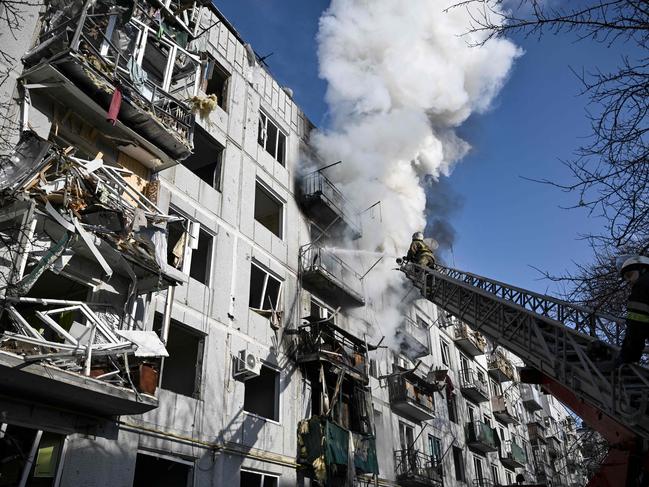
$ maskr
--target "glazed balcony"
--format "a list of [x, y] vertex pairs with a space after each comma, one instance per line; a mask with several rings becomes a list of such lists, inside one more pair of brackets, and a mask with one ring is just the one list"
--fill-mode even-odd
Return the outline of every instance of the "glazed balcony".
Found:
[[426, 382], [413, 374], [409, 374], [405, 372], [398, 372], [387, 377], [387, 382], [388, 386], [391, 409], [398, 414], [412, 420], [417, 422], [429, 420], [435, 418], [435, 413], [432, 393], [435, 393]]
[[523, 468], [527, 462], [527, 457], [524, 449], [514, 441], [510, 440], [503, 443], [501, 447], [500, 456], [501, 463], [507, 468], [512, 469]]
[[350, 306], [362, 306], [365, 302], [363, 295], [361, 276], [349, 265], [337, 255], [318, 246], [312, 245], [303, 249], [300, 254], [300, 267], [302, 283], [305, 288], [331, 303]]
[[519, 421], [517, 412], [513, 405], [507, 396], [503, 395], [499, 395], [491, 398], [493, 414], [497, 420], [504, 424], [518, 424]]
[[521, 399], [524, 406], [531, 412], [538, 411], [543, 409], [541, 394], [537, 388], [529, 384], [521, 384], [520, 390], [521, 392]]
[[459, 322], [454, 325], [454, 341], [457, 347], [471, 357], [484, 354], [487, 346], [486, 341], [482, 334], [473, 330], [466, 324]]
[[[100, 127], [103, 134], [123, 143], [124, 149], [150, 168], [157, 169], [175, 164], [190, 155], [193, 145], [194, 117], [191, 104], [200, 83], [200, 58], [183, 47], [189, 38], [188, 34], [170, 18], [163, 18], [162, 35], [159, 21], [150, 16], [151, 6], [141, 2], [133, 4], [132, 14], [112, 7], [113, 3], [88, 2], [72, 16], [45, 18], [46, 30], [39, 36], [36, 46], [26, 53], [23, 58], [26, 68], [22, 76], [26, 85], [48, 87], [33, 90], [32, 101], [33, 105], [42, 105], [43, 98], [72, 110], [75, 115], [94, 127]], [[114, 100], [118, 107], [114, 124], [107, 123], [107, 111]], [[134, 142], [148, 154], [135, 153]]]
[[499, 383], [516, 380], [515, 369], [511, 362], [508, 360], [502, 352], [496, 351], [488, 356], [487, 361], [487, 367], [490, 377]]
[[465, 437], [467, 446], [472, 450], [484, 454], [498, 451], [496, 440], [497, 431], [487, 424], [480, 421], [470, 422], [465, 424]]
[[531, 443], [536, 445], [541, 444], [546, 444], [547, 442], [543, 425], [538, 421], [533, 421], [528, 423], [527, 424], [528, 432], [528, 436]]
[[398, 450], [394, 452], [395, 462], [395, 469], [396, 479], [399, 485], [406, 487], [442, 487], [443, 483], [443, 477], [442, 464], [435, 458], [417, 450]]
[[299, 198], [302, 206], [307, 214], [317, 223], [324, 228], [339, 228], [353, 239], [361, 238], [361, 229], [359, 212], [355, 209], [334, 184], [320, 172], [316, 171], [303, 177], [301, 182]]
[[430, 354], [429, 340], [430, 336], [428, 329], [420, 326], [409, 317], [405, 318], [398, 327], [395, 335], [400, 345], [401, 352], [412, 360], [415, 360]]
[[463, 369], [459, 371], [460, 384], [460, 392], [468, 399], [476, 403], [479, 403], [489, 401], [489, 392], [488, 385], [485, 378], [475, 371], [471, 369]]
[[354, 335], [336, 326], [328, 321], [317, 323], [300, 326], [295, 334], [297, 338], [295, 357], [298, 364], [311, 364], [328, 363], [344, 369], [351, 377], [364, 383], [368, 383], [367, 366], [367, 351], [365, 347], [365, 342]]

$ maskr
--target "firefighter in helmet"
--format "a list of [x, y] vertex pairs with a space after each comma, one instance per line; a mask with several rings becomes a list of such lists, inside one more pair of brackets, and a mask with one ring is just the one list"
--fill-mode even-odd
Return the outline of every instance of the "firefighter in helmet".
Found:
[[416, 263], [423, 267], [433, 267], [435, 263], [435, 259], [432, 251], [424, 241], [424, 237], [422, 232], [415, 232], [412, 237], [412, 241], [408, 251], [406, 259], [411, 262]]
[[619, 271], [624, 280], [631, 284], [631, 290], [627, 304], [626, 331], [620, 354], [617, 360], [618, 364], [638, 362], [642, 355], [646, 339], [649, 339], [649, 258], [644, 256], [625, 256], [620, 262]]

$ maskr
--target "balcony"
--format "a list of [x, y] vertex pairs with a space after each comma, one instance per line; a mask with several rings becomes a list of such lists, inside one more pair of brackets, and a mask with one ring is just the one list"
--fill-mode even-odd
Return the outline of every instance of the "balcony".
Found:
[[[47, 89], [33, 89], [32, 104], [48, 108], [51, 103], [72, 109], [75, 115], [92, 127], [100, 127], [103, 134], [121, 143], [121, 148], [150, 168], [155, 169], [173, 164], [191, 155], [194, 121], [191, 104], [198, 92], [201, 62], [199, 56], [184, 49], [190, 36], [187, 30], [176, 25], [180, 19], [162, 10], [158, 21], [149, 15], [150, 5], [139, 1], [122, 9], [113, 7], [113, 2], [88, 2], [75, 15], [46, 18], [44, 24], [50, 29], [41, 33], [36, 44], [23, 58], [26, 68], [22, 76], [24, 83], [32, 85], [46, 84]], [[112, 102], [118, 109], [113, 123], [107, 123], [107, 112]]]
[[365, 342], [354, 335], [336, 326], [328, 321], [299, 326], [297, 333], [297, 339], [295, 356], [298, 364], [317, 364], [323, 362], [342, 368], [353, 378], [364, 383], [368, 383], [367, 366], [367, 351]]
[[412, 361], [430, 354], [429, 339], [430, 337], [428, 329], [420, 326], [409, 317], [405, 317], [405, 320], [400, 323], [395, 335], [399, 343], [401, 353], [405, 355]]
[[540, 444], [538, 443], [546, 444], [547, 442], [543, 425], [537, 421], [532, 421], [527, 424], [528, 432], [529, 439], [532, 444]]
[[417, 422], [430, 420], [435, 417], [433, 398], [434, 389], [424, 380], [411, 373], [403, 372], [397, 372], [387, 377], [388, 386], [391, 409], [398, 414]]
[[466, 444], [470, 449], [483, 454], [498, 451], [498, 447], [496, 441], [497, 432], [487, 424], [480, 421], [466, 423], [465, 430]]
[[350, 306], [363, 306], [365, 302], [360, 275], [338, 256], [322, 247], [311, 246], [302, 250], [300, 257], [300, 268], [302, 283], [305, 288], [331, 303]]
[[361, 238], [361, 229], [359, 213], [343, 195], [333, 183], [320, 172], [316, 171], [303, 177], [301, 182], [299, 198], [302, 206], [307, 214], [323, 228], [339, 228], [353, 239]]
[[471, 357], [484, 354], [487, 346], [485, 338], [478, 332], [473, 331], [469, 326], [460, 322], [454, 325], [454, 340], [457, 347], [459, 348]]
[[508, 397], [504, 395], [500, 395], [492, 398], [491, 399], [493, 414], [497, 420], [504, 424], [518, 424], [519, 420], [516, 410], [511, 403]]
[[422, 487], [437, 486], [441, 487], [443, 484], [443, 476], [442, 465], [433, 457], [416, 450], [398, 450], [394, 452], [395, 460], [395, 469], [396, 479], [399, 485], [406, 487]]
[[555, 460], [562, 456], [561, 447], [560, 443], [555, 436], [547, 437], [546, 434], [547, 440], [548, 454], [551, 460]]
[[512, 469], [523, 468], [527, 462], [527, 457], [524, 449], [512, 440], [504, 442], [502, 446], [501, 445], [500, 456], [501, 463], [507, 468]]
[[521, 392], [521, 399], [524, 406], [531, 412], [538, 411], [543, 409], [541, 394], [537, 388], [529, 384], [521, 384], [520, 390]]
[[489, 394], [488, 385], [483, 375], [471, 369], [463, 369], [459, 371], [460, 385], [460, 392], [468, 399], [476, 403], [485, 402], [489, 400]]
[[496, 351], [487, 357], [487, 367], [490, 377], [499, 383], [510, 381], [514, 381], [516, 379], [515, 368], [502, 352]]

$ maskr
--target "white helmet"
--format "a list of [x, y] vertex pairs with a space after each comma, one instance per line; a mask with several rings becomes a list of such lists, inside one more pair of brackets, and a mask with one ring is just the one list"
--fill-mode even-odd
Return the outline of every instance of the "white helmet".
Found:
[[622, 275], [626, 272], [630, 271], [637, 270], [644, 268], [649, 268], [649, 258], [644, 256], [636, 255], [631, 256], [627, 255], [618, 257], [616, 264], [618, 268], [620, 275]]
[[418, 231], [419, 232], [415, 232], [412, 237], [412, 240], [423, 240], [424, 238], [423, 233]]

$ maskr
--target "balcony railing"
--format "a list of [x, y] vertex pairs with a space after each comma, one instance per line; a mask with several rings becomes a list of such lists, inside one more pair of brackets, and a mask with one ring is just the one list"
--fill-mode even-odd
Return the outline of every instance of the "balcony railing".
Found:
[[407, 316], [400, 324], [396, 332], [396, 337], [400, 345], [401, 352], [412, 360], [414, 360], [430, 354], [429, 339], [430, 337], [428, 329], [420, 326]]
[[497, 438], [497, 432], [489, 425], [480, 421], [466, 423], [465, 432], [467, 446], [471, 449], [481, 453], [485, 453], [498, 451]]
[[462, 394], [470, 400], [478, 403], [488, 401], [489, 397], [488, 385], [485, 378], [480, 376], [480, 374], [471, 369], [463, 369], [459, 371], [460, 385], [460, 390]]
[[547, 442], [543, 426], [537, 421], [534, 421], [527, 424], [528, 430], [528, 434], [530, 442], [535, 443], [540, 442], [544, 444]]
[[301, 185], [301, 192], [300, 196], [303, 205], [311, 217], [324, 227], [334, 224], [336, 220], [346, 227], [352, 239], [361, 237], [361, 227], [359, 213], [344, 196], [340, 190], [327, 178], [320, 172], [316, 171], [303, 177]]
[[433, 418], [435, 414], [433, 399], [433, 390], [426, 387], [422, 380], [418, 380], [404, 372], [398, 372], [387, 377], [390, 402], [392, 409], [399, 414], [405, 416], [414, 421], [425, 421]]
[[302, 364], [316, 362], [327, 362], [343, 368], [354, 377], [364, 382], [368, 382], [367, 369], [367, 354], [364, 342], [353, 335], [327, 321], [323, 322], [300, 326], [297, 332], [296, 355], [296, 361]]
[[500, 459], [502, 464], [508, 468], [513, 469], [524, 467], [527, 462], [527, 457], [524, 449], [512, 440], [510, 440], [503, 443], [501, 447]]
[[396, 477], [399, 484], [408, 487], [442, 486], [443, 478], [442, 464], [434, 457], [412, 449], [398, 450], [394, 452]]
[[502, 423], [507, 424], [516, 424], [519, 422], [518, 415], [509, 398], [503, 394], [498, 396], [492, 397], [491, 401], [492, 403], [492, 408], [494, 416]]
[[524, 405], [528, 410], [532, 412], [537, 411], [543, 409], [541, 395], [537, 388], [529, 384], [521, 384], [520, 388], [521, 394], [521, 399]]
[[467, 325], [461, 322], [459, 322], [454, 325], [454, 340], [458, 348], [459, 348], [471, 357], [484, 354], [487, 346], [487, 343], [483, 335], [478, 332], [474, 331]]
[[301, 251], [300, 258], [300, 266], [302, 282], [305, 287], [324, 299], [337, 304], [362, 306], [364, 302], [362, 283], [360, 274], [337, 255], [330, 251], [318, 246], [310, 246]]
[[512, 364], [501, 351], [496, 351], [488, 356], [487, 361], [489, 375], [495, 380], [500, 383], [514, 380], [516, 379], [514, 366]]

